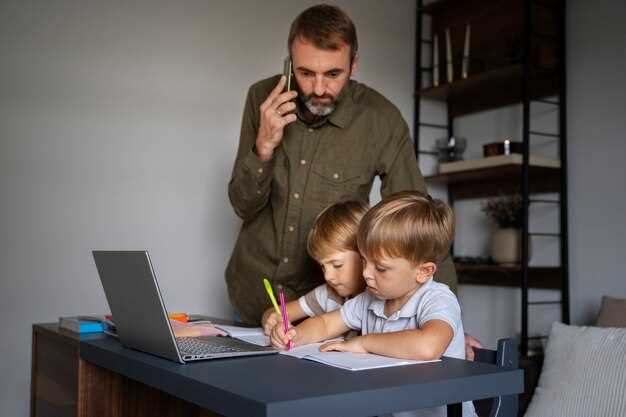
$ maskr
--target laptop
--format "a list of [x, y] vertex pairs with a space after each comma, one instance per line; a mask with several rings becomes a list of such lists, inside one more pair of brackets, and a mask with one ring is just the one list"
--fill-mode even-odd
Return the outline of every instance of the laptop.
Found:
[[170, 324], [150, 258], [147, 251], [93, 251], [93, 256], [116, 327], [119, 338], [122, 344], [128, 347], [181, 363], [200, 360], [278, 353], [274, 348], [260, 346], [230, 337], [210, 336], [176, 338]]

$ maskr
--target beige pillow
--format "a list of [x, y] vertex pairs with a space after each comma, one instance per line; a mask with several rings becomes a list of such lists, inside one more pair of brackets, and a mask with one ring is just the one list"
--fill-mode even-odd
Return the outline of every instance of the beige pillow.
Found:
[[544, 362], [538, 384], [525, 417], [588, 417], [592, 416], [613, 417], [626, 417], [626, 328], [610, 328], [570, 326], [554, 322], [550, 333], [546, 349]]
[[607, 296], [603, 296], [599, 315], [596, 322], [596, 326], [605, 327], [626, 327], [626, 299], [620, 299]]

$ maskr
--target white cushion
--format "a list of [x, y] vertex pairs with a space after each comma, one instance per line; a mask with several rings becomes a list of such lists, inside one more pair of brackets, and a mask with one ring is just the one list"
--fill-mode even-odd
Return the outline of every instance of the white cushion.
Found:
[[626, 417], [626, 328], [607, 328], [570, 326], [554, 322], [549, 337], [543, 366], [537, 387], [525, 416], [530, 417], [548, 417], [552, 416], [583, 417], [595, 416], [612, 417]]

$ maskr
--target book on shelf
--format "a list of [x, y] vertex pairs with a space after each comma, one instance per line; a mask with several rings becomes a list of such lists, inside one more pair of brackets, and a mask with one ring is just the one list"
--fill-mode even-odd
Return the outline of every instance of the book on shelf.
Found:
[[354, 371], [409, 365], [439, 361], [440, 360], [426, 361], [421, 361], [402, 359], [389, 357], [368, 353], [336, 352], [337, 351], [325, 352], [320, 352], [319, 347], [324, 343], [315, 343], [307, 345], [300, 346], [287, 351], [281, 351], [280, 354], [313, 361], [347, 370]]
[[[439, 164], [439, 173], [442, 174], [479, 169], [495, 167], [505, 165], [522, 165], [522, 154], [510, 154], [508, 155], [500, 155], [474, 159], [451, 162], [447, 162]], [[560, 168], [561, 165], [559, 160], [531, 154], [529, 160], [529, 165], [532, 166], [552, 168]]]
[[68, 317], [59, 317], [59, 327], [79, 334], [104, 332], [105, 327], [103, 323], [105, 316], [68, 316]]

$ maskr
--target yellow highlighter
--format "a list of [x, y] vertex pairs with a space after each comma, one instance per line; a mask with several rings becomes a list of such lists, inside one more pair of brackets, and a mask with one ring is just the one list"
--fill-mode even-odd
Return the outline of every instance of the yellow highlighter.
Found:
[[273, 292], [272, 286], [267, 278], [263, 278], [263, 282], [267, 293], [273, 305], [277, 315], [282, 318], [281, 312]]

